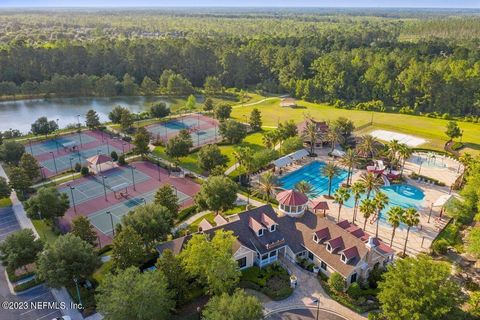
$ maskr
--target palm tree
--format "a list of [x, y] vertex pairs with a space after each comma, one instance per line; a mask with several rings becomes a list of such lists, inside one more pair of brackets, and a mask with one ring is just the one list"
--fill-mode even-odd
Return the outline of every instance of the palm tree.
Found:
[[249, 175], [251, 174], [252, 170], [253, 159], [252, 157], [253, 151], [251, 148], [247, 147], [240, 147], [233, 152], [233, 155], [240, 167], [244, 168], [246, 181], [248, 182]]
[[328, 188], [328, 197], [331, 197], [331, 193], [332, 181], [335, 176], [338, 175], [339, 170], [337, 165], [330, 161], [322, 168], [322, 174], [328, 178], [329, 179]]
[[360, 177], [360, 181], [364, 184], [367, 194], [367, 199], [369, 199], [372, 191], [378, 191], [380, 186], [381, 185], [383, 181], [375, 174], [368, 172], [364, 172]]
[[413, 150], [405, 144], [400, 144], [400, 149], [399, 147], [398, 153], [402, 160], [401, 174], [403, 177], [403, 173], [406, 161], [408, 160], [413, 153]]
[[378, 150], [378, 140], [374, 137], [370, 135], [366, 135], [362, 137], [362, 141], [360, 145], [358, 147], [359, 150], [369, 158], [373, 158], [376, 154]]
[[350, 190], [346, 188], [342, 187], [338, 189], [337, 189], [334, 195], [334, 202], [338, 203], [339, 207], [337, 221], [340, 221], [340, 217], [341, 209], [344, 203], [349, 200], [350, 196]]
[[408, 240], [409, 233], [411, 228], [418, 225], [420, 221], [420, 217], [419, 214], [416, 209], [411, 207], [411, 208], [406, 209], [401, 221], [407, 225], [407, 233], [404, 245], [403, 254], [403, 256], [405, 256], [406, 248]]
[[359, 208], [360, 212], [362, 213], [365, 220], [363, 229], [365, 230], [367, 221], [370, 216], [375, 213], [376, 207], [374, 200], [370, 199], [365, 199], [361, 201]]
[[265, 146], [266, 147], [270, 149], [270, 148], [274, 148], [278, 142], [279, 136], [275, 129], [271, 131], [268, 131], [264, 133], [262, 137], [262, 141]]
[[312, 194], [313, 192], [313, 186], [308, 182], [304, 180], [302, 180], [295, 184], [294, 189], [308, 196]]
[[385, 207], [388, 204], [389, 200], [388, 196], [384, 193], [379, 191], [380, 192], [376, 192], [376, 193], [373, 200], [374, 200], [376, 207], [376, 230], [375, 237], [378, 237], [378, 233], [379, 223], [381, 215], [381, 212]]
[[340, 160], [340, 163], [344, 166], [348, 168], [347, 183], [347, 185], [350, 185], [352, 176], [353, 174], [353, 169], [358, 163], [358, 157], [356, 153], [353, 149], [348, 149], [345, 154]]
[[333, 153], [336, 144], [339, 143], [341, 143], [343, 139], [343, 137], [338, 131], [334, 129], [330, 129], [327, 133], [327, 137], [326, 135], [327, 140], [331, 143], [331, 150]]
[[396, 229], [400, 226], [401, 221], [403, 220], [403, 216], [405, 212], [405, 211], [402, 207], [398, 206], [394, 206], [389, 209], [387, 213], [388, 218], [387, 219], [388, 222], [393, 228], [390, 245], [390, 247], [392, 246], [395, 234]]
[[360, 199], [361, 195], [365, 193], [365, 186], [361, 181], [357, 181], [351, 186], [351, 190], [353, 194], [354, 198], [354, 211], [353, 216], [352, 223], [355, 223], [358, 206], [358, 203]]
[[274, 194], [276, 187], [278, 186], [277, 179], [276, 175], [272, 172], [268, 171], [259, 176], [259, 186], [255, 189], [254, 194], [257, 195], [261, 196], [264, 200], [270, 201], [271, 198]]
[[310, 155], [313, 155], [315, 146], [316, 143], [319, 138], [319, 134], [318, 129], [315, 122], [311, 121], [308, 119], [306, 119], [306, 125], [304, 129], [303, 135], [310, 141]]
[[388, 151], [387, 152], [387, 156], [390, 162], [390, 169], [393, 169], [395, 164], [398, 162], [398, 158], [397, 158], [399, 150], [400, 150], [401, 146], [398, 140], [394, 139], [387, 144]]

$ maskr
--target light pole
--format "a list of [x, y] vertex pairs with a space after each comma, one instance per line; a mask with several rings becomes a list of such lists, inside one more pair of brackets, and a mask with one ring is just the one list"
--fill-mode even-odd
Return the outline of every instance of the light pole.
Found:
[[43, 181], [46, 180], [45, 174], [44, 171], [44, 166], [40, 166], [40, 170], [42, 179]]
[[106, 142], [108, 155], [110, 154], [109, 143], [107, 138]]
[[423, 163], [423, 160], [422, 162], [420, 162], [418, 173], [419, 176], [420, 174]]
[[316, 298], [312, 299], [312, 302], [315, 303], [316, 303], [317, 307], [316, 312], [316, 320], [320, 319], [319, 318], [319, 305], [320, 301], [318, 297], [318, 299]]
[[135, 182], [134, 171], [136, 168], [133, 166], [130, 167], [132, 176], [133, 187], [133, 190], [136, 191], [136, 186]]
[[78, 280], [75, 276], [74, 280], [76, 287], [78, 301], [81, 306], [82, 304], [79, 288], [78, 285]]
[[122, 142], [122, 153], [125, 154], [124, 145], [125, 147], [125, 142]]
[[106, 211], [106, 213], [110, 216], [112, 231], [113, 238], [115, 235], [115, 231], [114, 226], [112, 213], [110, 211]]
[[105, 181], [105, 180], [107, 177], [102, 175], [102, 182], [104, 190], [105, 201], [109, 202], [108, 201], [106, 188]]
[[56, 167], [56, 161], [55, 157], [54, 152], [51, 151], [50, 154], [52, 155], [54, 163], [55, 171], [58, 175], [57, 165]]
[[75, 178], [75, 173], [73, 168], [73, 164], [72, 160], [75, 159], [71, 157], [69, 158], [70, 162], [70, 166], [72, 173], [72, 180], [76, 179]]
[[80, 143], [81, 147], [83, 147], [83, 145], [81, 135], [81, 129], [80, 118], [80, 114], [78, 114], [77, 117], [78, 127], [78, 131]]
[[161, 173], [160, 166], [160, 162], [157, 162], [157, 167], [158, 177], [158, 181], [161, 181]]
[[77, 213], [75, 201], [73, 191], [76, 188], [74, 187], [69, 184], [67, 185], [70, 189], [72, 202], [75, 214], [76, 213]]
[[172, 185], [173, 186], [171, 187], [175, 189], [175, 193], [178, 198], [178, 191], [176, 187]]

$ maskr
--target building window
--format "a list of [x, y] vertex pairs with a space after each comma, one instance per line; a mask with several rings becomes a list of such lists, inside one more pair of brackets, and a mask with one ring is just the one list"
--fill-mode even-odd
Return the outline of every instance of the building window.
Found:
[[319, 240], [316, 234], [314, 234], [313, 237], [313, 241], [317, 243], [319, 242]]
[[329, 245], [328, 243], [326, 247], [327, 251], [331, 252], [331, 248], [330, 244]]
[[327, 270], [327, 264], [323, 261], [321, 261], [321, 266], [320, 264], [321, 269], [325, 270], [326, 272]]
[[307, 255], [309, 259], [313, 261], [314, 257], [312, 252], [308, 251], [308, 255]]
[[277, 251], [276, 250], [271, 252], [270, 252], [269, 256], [270, 254], [270, 257], [274, 257], [277, 256]]
[[258, 236], [263, 236], [263, 229], [259, 229], [258, 232]]
[[238, 265], [240, 269], [245, 268], [247, 264], [247, 258], [245, 257], [242, 258], [237, 260]]
[[263, 256], [262, 254], [262, 261], [265, 260], [269, 259], [268, 258], [268, 254], [264, 254]]
[[351, 275], [350, 279], [350, 283], [353, 283], [357, 281], [357, 273], [355, 273]]
[[274, 232], [276, 229], [276, 225], [274, 224], [275, 225], [271, 225], [270, 230], [270, 232]]
[[346, 258], [344, 254], [341, 255], [341, 260], [344, 262], [346, 262]]

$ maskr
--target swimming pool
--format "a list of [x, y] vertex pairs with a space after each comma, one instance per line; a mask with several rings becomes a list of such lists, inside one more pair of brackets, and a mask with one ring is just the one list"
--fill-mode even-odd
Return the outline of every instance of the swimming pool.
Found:
[[[381, 211], [380, 222], [386, 223], [387, 213], [390, 208], [395, 206], [399, 206], [406, 209], [412, 207], [418, 210], [422, 209], [424, 202], [425, 195], [422, 190], [414, 186], [406, 184], [398, 184], [394, 185], [380, 187], [380, 191], [387, 195], [389, 202], [387, 206]], [[354, 199], [352, 194], [351, 197], [344, 205], [351, 208], [354, 206]], [[367, 197], [364, 194], [359, 202], [363, 199]], [[374, 195], [372, 192], [371, 199]], [[361, 216], [361, 213], [358, 214]]]
[[[281, 178], [279, 180], [281, 187], [285, 189], [294, 189], [295, 185], [296, 184], [301, 181], [305, 181], [309, 183], [313, 186], [313, 191], [309, 198], [315, 198], [324, 194], [328, 194], [328, 187], [329, 179], [322, 174], [322, 168], [327, 164], [324, 162], [318, 161], [314, 161], [292, 172], [287, 174]], [[348, 174], [347, 170], [339, 169], [338, 175], [335, 176], [332, 180], [332, 188], [331, 190], [332, 194], [338, 189], [341, 184], [346, 178]]]

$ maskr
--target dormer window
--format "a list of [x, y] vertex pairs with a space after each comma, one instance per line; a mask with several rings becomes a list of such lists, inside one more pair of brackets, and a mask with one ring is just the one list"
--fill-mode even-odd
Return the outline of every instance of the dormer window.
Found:
[[313, 236], [313, 241], [317, 243], [319, 243], [319, 240], [317, 235], [315, 233]]
[[327, 251], [331, 252], [332, 250], [332, 248], [330, 244], [326, 244], [328, 245], [326, 247]]
[[264, 232], [263, 233], [263, 229], [259, 229], [257, 234], [259, 235], [257, 236], [263, 236]]
[[269, 230], [271, 231], [269, 232], [274, 232], [276, 229], [276, 224], [272, 224], [274, 225], [271, 225]]
[[342, 262], [347, 263], [347, 260], [344, 254], [341, 254], [341, 258]]

